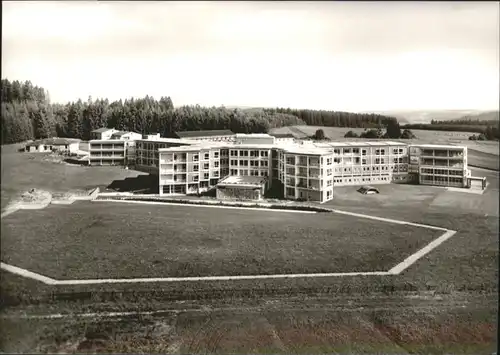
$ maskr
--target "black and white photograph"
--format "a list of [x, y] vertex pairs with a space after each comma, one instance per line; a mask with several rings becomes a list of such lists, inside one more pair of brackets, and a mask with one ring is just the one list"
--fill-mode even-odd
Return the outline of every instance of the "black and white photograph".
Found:
[[499, 209], [500, 3], [475, 1], [65, 1], [2, 1], [1, 98], [0, 353], [235, 354], [496, 354], [498, 345]]

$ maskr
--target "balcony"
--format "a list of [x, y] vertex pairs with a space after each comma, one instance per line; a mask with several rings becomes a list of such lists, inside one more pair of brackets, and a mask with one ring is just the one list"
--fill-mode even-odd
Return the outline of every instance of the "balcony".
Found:
[[310, 174], [309, 177], [311, 179], [321, 179], [322, 177], [322, 175], [320, 174]]

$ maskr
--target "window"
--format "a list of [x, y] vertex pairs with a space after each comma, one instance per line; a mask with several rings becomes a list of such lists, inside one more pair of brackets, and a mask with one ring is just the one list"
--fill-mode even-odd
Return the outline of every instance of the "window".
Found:
[[199, 170], [199, 164], [198, 166], [197, 164], [193, 166], [193, 171], [198, 172]]
[[243, 156], [247, 157], [248, 155], [248, 151], [244, 150], [240, 150], [239, 153], [240, 158], [242, 156]]
[[204, 170], [208, 170], [209, 168], [209, 163], [204, 163], [203, 168]]
[[209, 156], [210, 154], [209, 153], [205, 153], [204, 156], [204, 160], [209, 160]]
[[236, 150], [231, 150], [230, 152], [230, 156], [237, 156], [238, 155]]
[[209, 173], [204, 173], [204, 180], [208, 180], [209, 178]]
[[214, 158], [219, 158], [219, 152], [214, 152]]
[[194, 176], [194, 180], [193, 178], [194, 182], [198, 182], [199, 180], [199, 176]]
[[230, 162], [232, 163], [229, 165], [234, 165], [234, 166], [238, 165], [238, 160], [231, 160]]
[[193, 159], [195, 162], [199, 160], [199, 155], [197, 154], [193, 156]]
[[268, 161], [261, 161], [261, 167], [267, 167], [268, 165]]
[[380, 164], [380, 159], [378, 158], [375, 159], [375, 164]]
[[332, 163], [332, 158], [327, 158], [327, 165], [331, 165]]
[[332, 186], [333, 182], [332, 180], [327, 180], [327, 186]]
[[217, 161], [214, 162], [214, 167], [217, 168], [219, 167], [219, 162]]
[[362, 155], [366, 155], [367, 154], [367, 150], [365, 149], [362, 150]]
[[367, 164], [367, 159], [365, 158], [362, 159], [362, 164], [365, 165]]
[[261, 157], [268, 157], [268, 152], [266, 151], [261, 151], [260, 154]]
[[380, 152], [381, 152], [380, 155], [385, 155], [385, 149], [381, 149]]
[[330, 176], [332, 175], [332, 169], [327, 169], [327, 175]]
[[340, 154], [340, 149], [334, 149], [334, 154]]
[[344, 148], [344, 154], [351, 154], [351, 149], [349, 148]]

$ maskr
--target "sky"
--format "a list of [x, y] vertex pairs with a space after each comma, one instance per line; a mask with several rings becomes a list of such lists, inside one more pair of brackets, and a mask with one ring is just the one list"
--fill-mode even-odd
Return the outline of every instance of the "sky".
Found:
[[463, 109], [496, 110], [499, 105], [499, 2], [223, 2], [153, 2], [59, 1], [55, 2], [3, 1], [2, 6], [2, 77], [11, 80], [27, 80], [48, 90], [52, 101], [61, 103], [92, 97], [114, 100], [149, 95], [154, 97], [171, 96], [175, 106], [184, 105], [262, 107], [284, 107], [355, 111]]

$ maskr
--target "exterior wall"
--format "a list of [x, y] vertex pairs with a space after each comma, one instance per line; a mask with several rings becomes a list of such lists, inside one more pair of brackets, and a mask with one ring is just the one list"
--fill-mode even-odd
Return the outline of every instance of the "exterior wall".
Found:
[[181, 138], [185, 140], [200, 141], [206, 141], [223, 142], [227, 142], [234, 141], [236, 135], [223, 135], [221, 136], [213, 136], [191, 137], [187, 137]]
[[[295, 147], [297, 152], [290, 152], [286, 145], [278, 145], [271, 149], [266, 146], [242, 147], [237, 144], [229, 144], [225, 147], [184, 147], [180, 146], [167, 152], [158, 152], [159, 148], [170, 148], [173, 144], [149, 141], [138, 141], [136, 152], [139, 170], [159, 174], [160, 194], [176, 194], [199, 193], [215, 187], [220, 179], [229, 176], [265, 176], [283, 183], [284, 197], [289, 199], [325, 202], [333, 199], [334, 189], [339, 186], [369, 185], [413, 182], [430, 185], [455, 186], [466, 187], [467, 180], [466, 148], [451, 146], [443, 150], [436, 149], [431, 153], [406, 144], [362, 142], [358, 145], [340, 144], [325, 149], [320, 153], [300, 153], [300, 147]], [[312, 151], [311, 146], [304, 146], [304, 152]]]
[[268, 144], [272, 145], [275, 144], [275, 139], [273, 136], [259, 135], [254, 135], [250, 134], [246, 135], [237, 134], [235, 139], [235, 143], [238, 144]]
[[264, 186], [260, 187], [252, 187], [230, 186], [218, 186], [216, 192], [216, 196], [218, 199], [229, 200], [261, 200], [264, 195]]
[[414, 164], [414, 169], [418, 169], [419, 184], [426, 185], [442, 186], [461, 187], [467, 187], [468, 183], [467, 179], [469, 174], [467, 166], [467, 147], [448, 146], [450, 147], [438, 146], [434, 147], [430, 146], [413, 146]]
[[229, 148], [229, 176], [261, 176], [268, 177], [272, 175], [271, 153], [271, 149], [267, 148], [259, 148], [256, 144], [255, 148], [245, 148], [235, 145]]
[[124, 141], [118, 140], [90, 140], [89, 143], [89, 165], [125, 165], [126, 161], [126, 145]]
[[109, 129], [108, 131], [102, 132], [91, 132], [91, 139], [94, 140], [106, 140], [110, 139], [113, 134], [119, 131], [115, 129]]
[[181, 191], [186, 191], [186, 193], [199, 193], [204, 192], [215, 186], [221, 178], [221, 153], [219, 148], [208, 148], [196, 150], [179, 147], [178, 150], [167, 152], [160, 152], [159, 169], [159, 186], [161, 195], [177, 194]]

